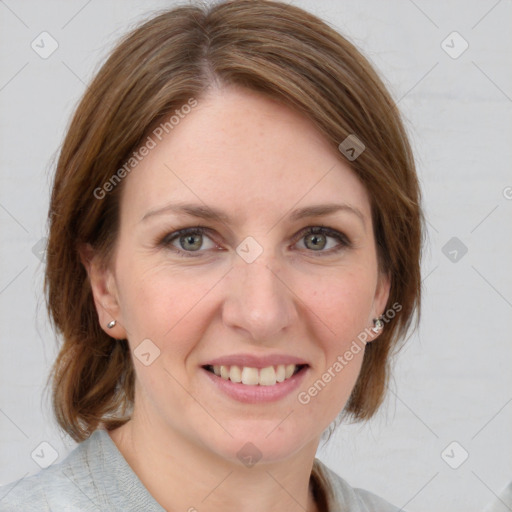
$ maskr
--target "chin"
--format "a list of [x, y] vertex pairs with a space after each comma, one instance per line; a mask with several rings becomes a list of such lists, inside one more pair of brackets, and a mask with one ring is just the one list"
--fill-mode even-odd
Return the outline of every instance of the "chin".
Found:
[[[231, 436], [222, 430], [215, 435], [203, 440], [204, 444], [211, 450], [227, 461], [251, 467], [255, 464], [274, 463], [286, 460], [302, 450], [310, 450], [314, 456], [321, 433], [312, 434], [308, 432], [296, 429], [296, 423], [289, 420], [294, 415], [293, 411], [289, 418], [285, 419], [286, 415], [272, 420], [244, 420], [235, 425], [224, 427], [230, 432]], [[288, 422], [287, 428], [283, 425]]]

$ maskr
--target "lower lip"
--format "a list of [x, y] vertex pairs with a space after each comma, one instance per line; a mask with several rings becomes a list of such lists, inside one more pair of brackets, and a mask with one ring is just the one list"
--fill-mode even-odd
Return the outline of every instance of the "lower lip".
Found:
[[247, 385], [240, 383], [235, 383], [229, 380], [224, 379], [201, 367], [201, 369], [206, 375], [216, 388], [230, 397], [240, 402], [247, 403], [262, 403], [278, 401], [291, 393], [298, 388], [304, 379], [310, 367], [305, 367], [287, 380], [271, 386], [253, 385]]

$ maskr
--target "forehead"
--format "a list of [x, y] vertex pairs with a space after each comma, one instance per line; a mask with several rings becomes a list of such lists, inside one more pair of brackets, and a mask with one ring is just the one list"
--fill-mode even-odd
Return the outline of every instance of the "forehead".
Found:
[[323, 203], [344, 202], [358, 208], [367, 217], [371, 213], [366, 190], [352, 170], [311, 121], [296, 111], [276, 101], [252, 91], [238, 88], [225, 88], [211, 92], [186, 114], [182, 114], [160, 140], [153, 135], [154, 146], [127, 177], [123, 187], [122, 215], [140, 219], [147, 211], [163, 206], [173, 201], [203, 203], [210, 206], [218, 206], [231, 212], [240, 223], [258, 211], [261, 218], [273, 219], [295, 206]]

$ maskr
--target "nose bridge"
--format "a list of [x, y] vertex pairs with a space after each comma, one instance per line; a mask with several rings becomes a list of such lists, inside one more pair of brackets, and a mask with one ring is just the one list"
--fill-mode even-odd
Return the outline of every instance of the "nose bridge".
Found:
[[296, 317], [293, 295], [286, 285], [281, 281], [282, 277], [278, 275], [279, 270], [274, 256], [264, 251], [253, 262], [249, 263], [237, 255], [226, 296], [223, 315], [225, 323], [230, 326], [243, 329], [249, 333], [250, 337], [262, 341], [277, 334], [293, 322]]

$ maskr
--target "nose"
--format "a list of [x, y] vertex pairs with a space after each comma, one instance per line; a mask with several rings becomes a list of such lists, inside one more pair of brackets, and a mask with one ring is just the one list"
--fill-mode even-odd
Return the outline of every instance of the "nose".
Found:
[[275, 341], [278, 337], [282, 337], [283, 332], [294, 324], [299, 318], [295, 296], [290, 282], [287, 282], [286, 275], [282, 268], [278, 268], [275, 259], [271, 257], [266, 257], [264, 252], [251, 264], [238, 257], [227, 277], [225, 299], [223, 303], [222, 314], [224, 324], [229, 327], [243, 332], [244, 336], [260, 343]]

